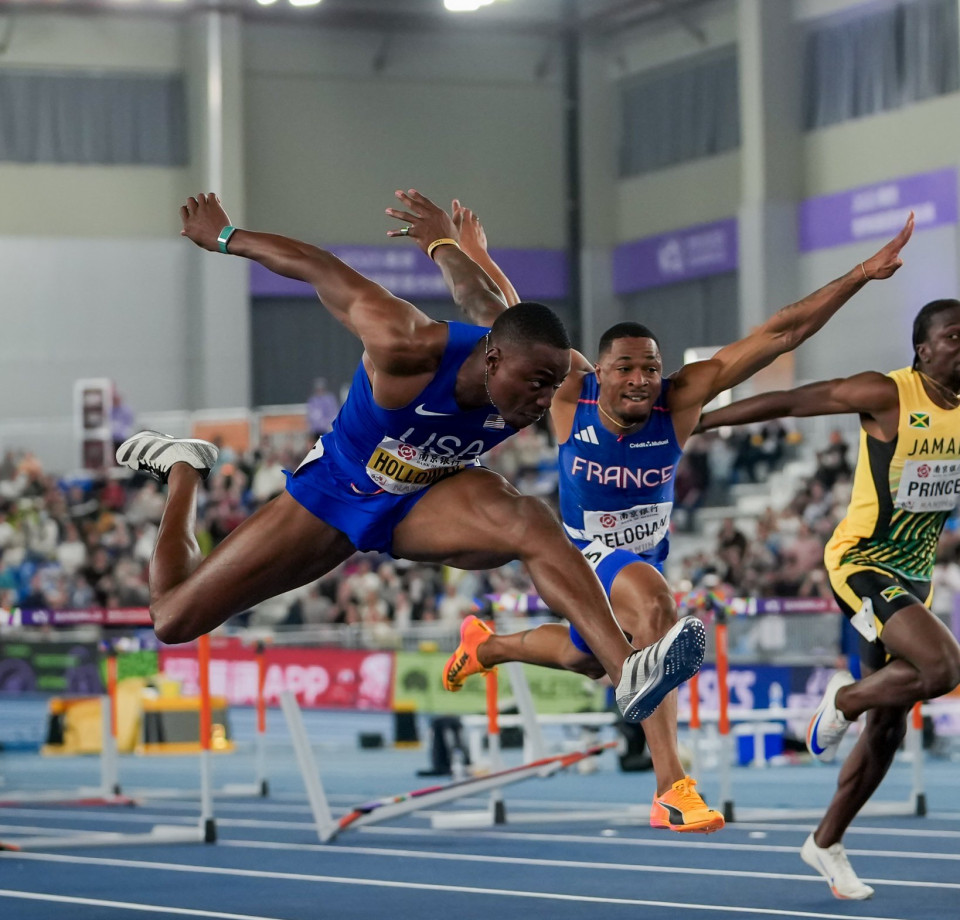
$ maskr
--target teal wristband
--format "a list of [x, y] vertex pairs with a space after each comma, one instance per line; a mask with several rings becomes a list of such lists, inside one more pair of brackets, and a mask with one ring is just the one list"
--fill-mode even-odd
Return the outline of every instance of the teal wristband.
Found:
[[228, 254], [228, 243], [230, 238], [237, 228], [228, 224], [221, 231], [217, 239], [219, 251], [224, 254]]

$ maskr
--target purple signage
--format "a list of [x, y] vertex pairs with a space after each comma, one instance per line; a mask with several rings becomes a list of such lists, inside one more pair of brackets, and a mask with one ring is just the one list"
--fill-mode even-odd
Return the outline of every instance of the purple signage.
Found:
[[798, 212], [799, 249], [804, 252], [844, 245], [868, 238], [893, 236], [904, 224], [910, 211], [915, 211], [916, 228], [954, 224], [958, 222], [957, 179], [956, 168], [941, 170], [892, 180], [807, 200], [800, 204]]
[[738, 243], [737, 222], [734, 217], [722, 221], [685, 228], [672, 232], [625, 243], [615, 249], [613, 259], [614, 291], [618, 294], [625, 294], [641, 290], [736, 270], [738, 266]]
[[[399, 297], [414, 300], [448, 299], [449, 295], [439, 270], [424, 253], [408, 244], [399, 243], [395, 246], [331, 246], [329, 250], [353, 268]], [[553, 300], [565, 298], [567, 291], [567, 261], [564, 251], [541, 249], [491, 249], [491, 254], [514, 285], [521, 297], [527, 300]], [[306, 297], [314, 295], [309, 285], [274, 274], [257, 263], [251, 263], [250, 295], [265, 297]]]

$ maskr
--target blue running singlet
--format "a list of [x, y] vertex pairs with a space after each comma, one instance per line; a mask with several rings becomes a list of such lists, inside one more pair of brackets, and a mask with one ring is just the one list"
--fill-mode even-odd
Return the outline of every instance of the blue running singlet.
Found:
[[322, 436], [294, 473], [287, 475], [287, 492], [309, 511], [346, 535], [360, 551], [391, 552], [393, 530], [431, 485], [469, 466], [479, 466], [479, 457], [515, 432], [491, 405], [464, 411], [457, 406], [454, 396], [457, 373], [478, 342], [489, 329], [452, 322], [448, 324], [448, 343], [434, 378], [408, 406], [388, 410], [375, 404], [369, 378], [362, 362], [355, 373], [349, 393], [329, 433]]
[[[682, 454], [666, 402], [671, 380], [663, 379], [662, 390], [643, 429], [626, 436], [615, 435], [603, 426], [597, 406], [599, 386], [595, 373], [585, 376], [569, 439], [559, 446], [561, 516], [566, 532], [594, 569], [609, 598], [616, 575], [628, 565], [642, 560], [661, 572], [669, 550], [669, 532], [677, 464]], [[585, 653], [591, 650], [571, 625], [571, 640]]]

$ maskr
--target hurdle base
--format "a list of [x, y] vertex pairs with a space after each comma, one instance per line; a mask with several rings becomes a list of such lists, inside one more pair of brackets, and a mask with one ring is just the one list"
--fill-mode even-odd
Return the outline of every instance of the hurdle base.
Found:
[[[209, 831], [206, 826], [189, 828], [177, 825], [156, 825], [149, 832], [141, 834], [132, 834], [117, 832], [78, 834], [59, 838], [54, 836], [32, 837], [0, 842], [0, 850], [23, 851], [47, 850], [152, 844], [194, 843], [211, 842], [215, 839], [215, 830], [213, 840], [207, 840], [206, 835]], [[212, 818], [208, 823], [212, 824]]]
[[734, 805], [733, 801], [724, 801], [722, 811], [725, 822], [735, 822], [735, 818]]

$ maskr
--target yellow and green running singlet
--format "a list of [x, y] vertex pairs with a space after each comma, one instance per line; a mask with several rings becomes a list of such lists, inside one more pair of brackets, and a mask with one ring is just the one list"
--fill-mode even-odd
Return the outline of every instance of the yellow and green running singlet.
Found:
[[825, 549], [825, 563], [830, 570], [843, 566], [879, 567], [918, 581], [930, 581], [939, 537], [949, 513], [960, 503], [960, 409], [948, 410], [935, 405], [924, 390], [920, 374], [908, 367], [888, 374], [899, 390], [900, 410], [898, 436], [891, 442], [878, 441], [861, 429], [859, 454], [849, 509]]

